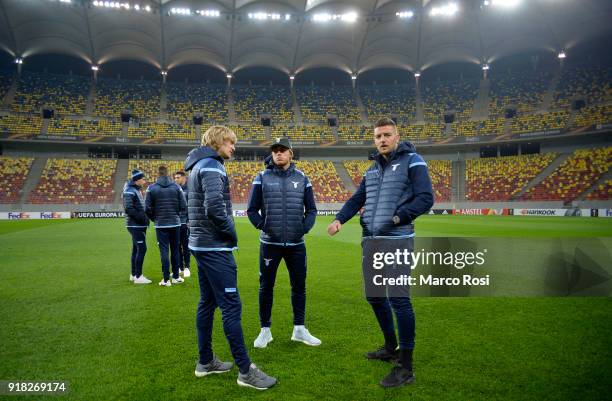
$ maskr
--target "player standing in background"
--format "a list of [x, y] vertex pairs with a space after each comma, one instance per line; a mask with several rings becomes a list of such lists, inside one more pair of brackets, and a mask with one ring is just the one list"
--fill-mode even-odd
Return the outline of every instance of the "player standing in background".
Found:
[[[180, 263], [179, 268], [184, 278], [190, 277], [190, 259], [191, 255], [188, 246], [189, 236], [188, 213], [187, 209], [185, 209], [184, 213], [181, 214], [180, 239], [179, 249], [180, 257]], [[187, 178], [185, 172], [181, 170], [174, 173], [174, 182], [182, 188], [184, 196], [187, 196], [187, 188], [186, 184]]]
[[188, 188], [188, 216], [190, 225], [189, 248], [193, 252], [198, 268], [198, 276], [200, 287], [200, 299], [197, 310], [196, 323], [198, 339], [199, 359], [196, 365], [195, 376], [202, 377], [210, 374], [228, 372], [232, 367], [232, 363], [219, 360], [214, 354], [212, 348], [212, 333], [215, 308], [219, 307], [221, 311], [224, 331], [234, 359], [239, 369], [237, 381], [239, 385], [264, 390], [275, 385], [278, 380], [266, 374], [251, 362], [246, 349], [241, 322], [242, 305], [237, 286], [237, 267], [232, 251], [237, 249], [237, 236], [234, 223], [230, 192], [229, 181], [223, 162], [232, 157], [237, 139], [235, 133], [229, 128], [222, 126], [212, 126], [203, 134], [200, 147], [194, 149], [189, 153], [185, 162], [185, 171], [189, 171]]
[[317, 211], [312, 186], [309, 180], [302, 171], [298, 170], [293, 162], [293, 149], [288, 137], [277, 138], [270, 148], [271, 154], [265, 160], [266, 168], [255, 177], [249, 200], [247, 213], [252, 225], [261, 230], [260, 239], [260, 254], [259, 263], [260, 275], [259, 306], [261, 330], [254, 342], [255, 348], [264, 348], [273, 340], [270, 328], [273, 300], [273, 292], [279, 263], [284, 259], [289, 273], [294, 327], [291, 339], [316, 347], [322, 343], [319, 339], [311, 335], [304, 325], [305, 318], [307, 258], [304, 237], [314, 226]]
[[[186, 209], [186, 201], [181, 188], [172, 181], [168, 175], [168, 170], [166, 166], [159, 166], [158, 171], [158, 180], [147, 188], [145, 200], [145, 211], [149, 218], [154, 221], [162, 266], [163, 278], [158, 285], [163, 286], [169, 286], [185, 281], [179, 275], [179, 265], [180, 261], [179, 248], [179, 238], [181, 222], [180, 216]], [[170, 260], [167, 252], [170, 252], [172, 269], [172, 279], [170, 279]]]
[[146, 232], [149, 225], [149, 219], [145, 213], [144, 204], [144, 199], [142, 193], [142, 187], [146, 182], [144, 173], [138, 169], [134, 169], [130, 180], [125, 183], [122, 195], [126, 221], [126, 227], [131, 235], [132, 239], [131, 270], [130, 280], [137, 284], [148, 284], [152, 282], [142, 274], [144, 258], [147, 250], [146, 241]]
[[[374, 133], [374, 143], [379, 153], [373, 157], [374, 162], [366, 172], [357, 190], [342, 208], [328, 228], [328, 234], [333, 235], [364, 206], [364, 210], [361, 220], [363, 234], [362, 249], [369, 239], [383, 239], [396, 242], [395, 249], [407, 249], [411, 253], [414, 248], [414, 220], [429, 210], [434, 202], [432, 186], [426, 163], [409, 141], [401, 142], [395, 122], [387, 117], [376, 121]], [[415, 333], [415, 317], [409, 295], [400, 297], [367, 297], [384, 335], [385, 345], [378, 350], [366, 353], [366, 358], [390, 361], [399, 359], [399, 366], [393, 367], [391, 371], [380, 383], [383, 387], [397, 387], [414, 381], [413, 368], [412, 364]], [[397, 320], [399, 340], [399, 353], [397, 349], [398, 343], [396, 336], [392, 310]]]

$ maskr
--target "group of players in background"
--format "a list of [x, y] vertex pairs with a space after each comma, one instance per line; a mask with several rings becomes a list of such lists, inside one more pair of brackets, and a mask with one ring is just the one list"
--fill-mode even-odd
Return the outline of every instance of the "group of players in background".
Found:
[[[218, 306], [222, 314], [223, 328], [235, 362], [239, 369], [237, 381], [239, 385], [264, 390], [276, 385], [277, 379], [266, 374], [251, 362], [245, 346], [241, 322], [242, 307], [237, 286], [237, 267], [232, 251], [237, 249], [238, 239], [234, 223], [229, 180], [223, 163], [232, 157], [237, 139], [235, 133], [226, 126], [212, 126], [202, 136], [201, 145], [188, 153], [183, 172], [178, 170], [170, 180], [166, 166], [159, 166], [157, 181], [148, 187], [143, 197], [142, 189], [146, 181], [143, 171], [134, 170], [123, 191], [127, 228], [132, 237], [131, 281], [138, 285], [152, 283], [143, 274], [142, 269], [146, 248], [146, 231], [150, 221], [154, 221], [161, 259], [163, 278], [158, 285], [167, 286], [182, 283], [190, 274], [190, 252], [197, 262], [200, 297], [196, 316], [199, 356], [195, 370], [196, 377], [231, 371], [233, 363], [221, 361], [212, 351], [212, 335], [214, 312]], [[271, 331], [271, 318], [274, 285], [280, 261], [284, 259], [289, 273], [294, 326], [291, 340], [318, 347], [322, 341], [312, 335], [305, 326], [307, 257], [304, 237], [314, 226], [317, 213], [313, 188], [309, 178], [293, 164], [293, 147], [288, 137], [277, 138], [270, 147], [271, 154], [264, 160], [264, 168], [253, 180], [247, 210], [248, 218], [256, 229], [261, 230], [259, 264], [260, 273], [259, 312], [261, 330], [254, 342], [255, 348], [266, 348], [273, 339]], [[397, 242], [398, 246], [413, 249], [413, 221], [433, 205], [433, 193], [426, 164], [409, 142], [401, 142], [394, 120], [384, 118], [375, 123], [374, 144], [378, 150], [358, 189], [342, 208], [327, 230], [330, 236], [339, 233], [342, 225], [362, 209], [363, 244], [369, 240], [382, 238]], [[397, 387], [414, 381], [412, 362], [415, 332], [415, 321], [411, 301], [407, 298], [367, 297], [384, 335], [385, 346], [365, 354], [366, 358], [394, 362], [391, 372], [379, 383], [384, 387]], [[396, 335], [393, 313], [398, 326]]]

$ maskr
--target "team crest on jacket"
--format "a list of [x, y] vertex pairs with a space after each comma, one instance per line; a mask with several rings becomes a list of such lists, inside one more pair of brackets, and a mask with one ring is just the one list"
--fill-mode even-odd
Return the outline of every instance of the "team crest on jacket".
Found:
[[393, 164], [392, 167], [392, 171], [395, 171], [396, 169], [401, 163], [396, 163], [398, 164]]
[[268, 259], [264, 258], [265, 264], [267, 266], [269, 266], [270, 261], [274, 260], [272, 259]]
[[290, 181], [293, 183], [294, 187], [294, 189], [297, 189], [297, 187], [299, 183], [299, 182]]

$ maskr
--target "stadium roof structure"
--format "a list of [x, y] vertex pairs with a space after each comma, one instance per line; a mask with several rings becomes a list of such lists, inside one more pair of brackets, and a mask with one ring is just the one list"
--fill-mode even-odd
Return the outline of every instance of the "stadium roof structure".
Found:
[[[187, 64], [206, 64], [230, 74], [253, 65], [272, 67], [291, 75], [316, 67], [332, 67], [354, 74], [385, 66], [419, 72], [438, 64], [460, 61], [484, 64], [506, 56], [532, 50], [565, 51], [570, 53], [573, 47], [589, 39], [609, 34], [611, 30], [612, 2], [607, 0], [454, 0], [459, 9], [455, 15], [431, 15], [434, 8], [447, 4], [450, 0], [415, 0], [411, 1], [373, 0], [340, 1], [336, 0], [227, 0], [205, 1], [181, 0], [122, 0], [117, 2], [85, 0], [1, 0], [0, 5], [0, 47], [15, 57], [25, 58], [35, 54], [58, 53], [76, 56], [94, 65], [101, 65], [112, 60], [141, 60], [164, 70]], [[512, 7], [501, 7], [502, 3], [519, 3]], [[407, 18], [398, 17], [402, 11]]]

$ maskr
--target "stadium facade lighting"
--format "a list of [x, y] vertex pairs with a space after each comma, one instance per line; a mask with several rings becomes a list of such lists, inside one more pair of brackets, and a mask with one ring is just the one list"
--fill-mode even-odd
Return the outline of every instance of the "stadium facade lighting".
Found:
[[291, 14], [286, 13], [284, 19], [285, 17], [285, 21], [289, 21], [291, 18]]
[[562, 52], [559, 52], [558, 57], [560, 59], [565, 59], [566, 57], [566, 53], [564, 51], [560, 51]]
[[484, 71], [488, 71], [490, 68], [490, 66], [486, 63], [482, 65], [482, 70]]
[[419, 73], [418, 71], [414, 73], [415, 78], [419, 78], [421, 76], [420, 71]]
[[99, 70], [99, 66], [95, 65], [92, 65], [91, 67], [92, 71], [97, 71]]
[[290, 75], [289, 78], [292, 82], [295, 78], [295, 76], [294, 75]]
[[166, 70], [162, 70], [161, 73], [162, 76], [167, 76], [168, 72]]
[[414, 12], [412, 11], [399, 11], [401, 12], [396, 12], [396, 16], [401, 19], [409, 19], [413, 17], [414, 16]]
[[459, 6], [456, 3], [452, 2], [454, 3], [450, 3], [440, 6], [436, 7], [432, 7], [429, 14], [430, 16], [435, 17], [439, 16], [450, 17], [454, 16], [459, 10]]
[[260, 20], [280, 20], [281, 18], [281, 14], [277, 13], [260, 12], [257, 12], [253, 13], [248, 13], [248, 17], [249, 19]]
[[151, 12], [151, 7], [147, 5], [148, 6], [142, 6], [138, 4], [133, 5], [127, 2], [103, 1], [98, 0], [94, 0], [91, 4], [95, 7], [107, 8], [116, 9], [131, 10]]
[[351, 78], [354, 82], [357, 78], [357, 75], [356, 74], [353, 74], [352, 73]]
[[514, 7], [520, 4], [521, 0], [485, 0], [484, 5], [487, 6], [491, 5], [492, 6], [508, 8]]
[[182, 8], [174, 7], [170, 9], [170, 14], [175, 15], [190, 15], [192, 14], [190, 9], [188, 8]]
[[23, 59], [19, 57], [17, 58], [16, 58], [14, 62], [19, 65], [23, 64]]
[[348, 13], [341, 14], [319, 13], [313, 14], [312, 21], [317, 22], [321, 22], [323, 23], [333, 21], [340, 21], [348, 23], [354, 23], [358, 18], [358, 14], [355, 12], [346, 12]]
[[232, 78], [232, 74], [231, 73], [227, 73], [226, 76], [227, 79], [231, 79]]
[[194, 12], [198, 15], [203, 17], [216, 18], [220, 17], [220, 11], [218, 10], [208, 9], [206, 10], [197, 10]]

